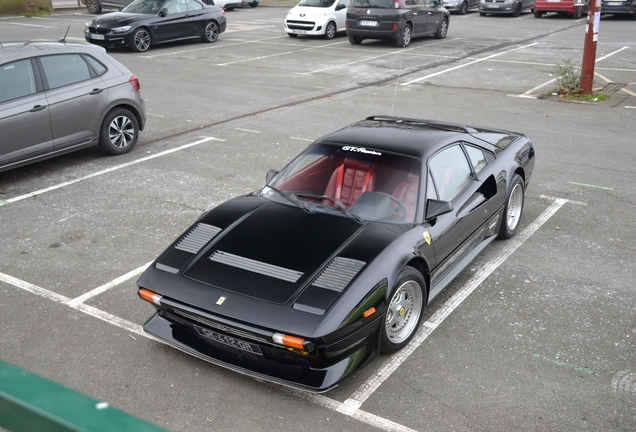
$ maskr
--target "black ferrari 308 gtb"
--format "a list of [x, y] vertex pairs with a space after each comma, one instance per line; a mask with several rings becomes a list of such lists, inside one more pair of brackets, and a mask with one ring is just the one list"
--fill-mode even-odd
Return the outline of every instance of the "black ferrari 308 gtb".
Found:
[[509, 238], [518, 230], [527, 188], [536, 159], [531, 141], [523, 134], [499, 129], [376, 115], [319, 138], [280, 171], [269, 171], [266, 186], [256, 192], [230, 200], [203, 214], [151, 265], [138, 281], [140, 298], [152, 303], [157, 311], [144, 325], [145, 331], [194, 356], [248, 375], [315, 392], [326, 391], [383, 352], [391, 353], [407, 345], [419, 328], [424, 307], [496, 237]]

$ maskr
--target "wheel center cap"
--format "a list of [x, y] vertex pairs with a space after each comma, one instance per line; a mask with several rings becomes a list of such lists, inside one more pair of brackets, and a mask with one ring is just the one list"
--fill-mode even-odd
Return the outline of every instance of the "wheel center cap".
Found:
[[404, 315], [405, 311], [405, 308], [402, 306], [399, 310], [398, 312], [400, 317], [401, 316]]

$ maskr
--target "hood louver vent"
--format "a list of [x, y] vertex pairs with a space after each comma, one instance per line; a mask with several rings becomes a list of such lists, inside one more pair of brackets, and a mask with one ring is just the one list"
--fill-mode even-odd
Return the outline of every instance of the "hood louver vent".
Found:
[[314, 286], [340, 292], [348, 285], [366, 263], [364, 262], [353, 259], [341, 257], [335, 257], [313, 283]]
[[179, 241], [175, 247], [176, 249], [195, 254], [199, 252], [209, 241], [221, 231], [221, 228], [202, 223], [199, 223]]
[[297, 282], [298, 280], [304, 273], [284, 268], [243, 257], [217, 250], [210, 256], [210, 260], [244, 270], [275, 278], [293, 283]]

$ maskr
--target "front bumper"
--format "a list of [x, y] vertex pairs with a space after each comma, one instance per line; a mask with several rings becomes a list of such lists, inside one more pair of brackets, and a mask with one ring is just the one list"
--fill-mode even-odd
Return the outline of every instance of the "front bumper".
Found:
[[235, 331], [227, 334], [231, 339], [240, 340], [248, 345], [257, 345], [259, 353], [250, 352], [201, 336], [200, 328], [205, 327], [214, 332], [219, 332], [219, 328], [208, 327], [200, 322], [196, 323], [160, 308], [144, 325], [144, 330], [179, 350], [219, 366], [256, 378], [316, 393], [328, 391], [337, 385], [343, 379], [376, 357], [379, 349], [381, 315], [354, 333], [329, 345], [316, 347], [315, 351], [306, 356], [289, 352], [285, 348], [240, 337], [240, 332]]
[[491, 3], [480, 3], [479, 8], [479, 13], [496, 14], [512, 14], [515, 7], [515, 3], [509, 3], [493, 2]]
[[[636, 15], [636, 3], [627, 1], [629, 2], [603, 2], [601, 9], [601, 14], [631, 15], [632, 17]], [[616, 5], [610, 5], [607, 3], [616, 3]]]
[[363, 39], [376, 39], [395, 40], [403, 33], [404, 25], [403, 21], [398, 22], [395, 30], [393, 30], [389, 27], [394, 23], [380, 23], [380, 28], [363, 28], [356, 24], [351, 24], [351, 21], [346, 29], [347, 35], [352, 36], [359, 37]]
[[[129, 33], [124, 33], [116, 35], [97, 35], [86, 32], [84, 34], [87, 42], [107, 48], [116, 48], [120, 47], [122, 48], [130, 46], [128, 42]], [[103, 39], [95, 39], [95, 35], [96, 36], [105, 38]]]

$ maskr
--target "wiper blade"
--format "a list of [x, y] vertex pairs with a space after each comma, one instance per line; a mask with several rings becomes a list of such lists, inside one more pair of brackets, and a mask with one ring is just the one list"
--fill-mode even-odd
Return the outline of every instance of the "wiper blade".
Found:
[[298, 196], [331, 201], [334, 205], [335, 209], [336, 208], [349, 218], [354, 220], [360, 223], [364, 223], [366, 221], [354, 213], [350, 212], [347, 207], [342, 201], [326, 195], [313, 194], [305, 193], [299, 193]]
[[302, 209], [308, 213], [314, 213], [314, 210], [311, 209], [297, 199], [296, 195], [290, 192], [284, 191], [269, 185], [265, 187], [272, 190], [280, 195], [296, 206]]

